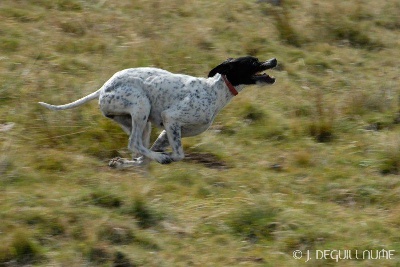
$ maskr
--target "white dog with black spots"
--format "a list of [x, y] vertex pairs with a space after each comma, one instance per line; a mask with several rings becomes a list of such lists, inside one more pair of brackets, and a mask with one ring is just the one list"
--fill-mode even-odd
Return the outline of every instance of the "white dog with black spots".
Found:
[[[109, 166], [116, 168], [124, 168], [147, 164], [151, 159], [163, 164], [183, 160], [184, 154], [181, 138], [200, 134], [209, 128], [219, 111], [227, 105], [233, 97], [239, 93], [247, 85], [257, 84], [261, 85], [274, 83], [276, 79], [262, 72], [275, 67], [278, 61], [274, 58], [261, 63], [256, 57], [247, 56], [234, 59], [230, 58], [210, 71], [208, 78], [201, 78], [180, 74], [176, 74], [157, 68], [133, 68], [120, 71], [113, 75], [99, 90], [71, 103], [57, 106], [39, 102], [43, 106], [52, 110], [63, 110], [77, 107], [91, 100], [98, 98], [100, 109], [104, 116], [117, 122], [129, 136], [128, 149], [135, 155], [142, 155], [137, 158], [131, 159], [115, 158], [110, 161]], [[150, 140], [151, 124], [164, 129], [151, 147], [149, 148]], [[169, 145], [171, 146], [172, 152], [164, 152]]]

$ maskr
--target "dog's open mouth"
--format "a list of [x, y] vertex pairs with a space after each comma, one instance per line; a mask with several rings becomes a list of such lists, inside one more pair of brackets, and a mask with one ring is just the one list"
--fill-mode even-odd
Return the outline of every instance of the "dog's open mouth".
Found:
[[257, 82], [263, 83], [272, 84], [275, 82], [275, 78], [270, 76], [267, 74], [262, 72], [268, 69], [271, 69], [277, 66], [277, 61], [274, 57], [273, 59], [268, 60], [260, 65], [259, 70], [253, 75], [253, 79]]
[[257, 82], [264, 83], [273, 84], [275, 82], [275, 78], [265, 73], [255, 73], [257, 74], [253, 75], [253, 79]]

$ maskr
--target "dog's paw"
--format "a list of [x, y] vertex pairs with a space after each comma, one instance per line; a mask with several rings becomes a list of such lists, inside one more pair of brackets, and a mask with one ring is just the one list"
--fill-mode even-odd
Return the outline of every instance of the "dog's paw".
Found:
[[158, 160], [157, 161], [162, 164], [169, 164], [173, 162], [174, 161], [173, 158], [172, 158], [170, 153], [166, 153], [162, 152], [164, 153], [160, 153], [160, 156]]
[[123, 159], [119, 157], [115, 157], [117, 158], [114, 158], [108, 162], [108, 167], [112, 168], [117, 169], [121, 168], [121, 165], [123, 165]]
[[117, 157], [112, 159], [109, 162], [108, 166], [111, 168], [119, 169], [123, 168], [124, 163], [125, 165], [126, 159], [120, 158], [121, 157]]
[[110, 160], [108, 165], [110, 168], [119, 169], [123, 169], [133, 167], [141, 166], [145, 166], [148, 162], [147, 158], [141, 157], [131, 160], [126, 159], [118, 157], [117, 157]]

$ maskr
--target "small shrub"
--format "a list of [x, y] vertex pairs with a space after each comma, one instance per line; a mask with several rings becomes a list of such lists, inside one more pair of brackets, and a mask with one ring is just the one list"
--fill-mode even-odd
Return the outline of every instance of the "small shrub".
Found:
[[91, 262], [97, 264], [104, 264], [108, 262], [112, 259], [112, 254], [108, 246], [100, 244], [99, 246], [99, 244], [89, 247], [88, 251], [87, 252], [87, 259]]
[[36, 165], [36, 169], [41, 170], [55, 172], [62, 172], [66, 170], [64, 163], [60, 158], [52, 157], [43, 158], [45, 157], [39, 157]]
[[75, 36], [81, 36], [85, 35], [86, 31], [85, 27], [84, 26], [81, 22], [73, 20], [74, 21], [67, 21], [60, 23], [61, 30], [66, 33], [67, 33], [71, 34]]
[[9, 247], [4, 247], [0, 249], [0, 266], [3, 266], [2, 264], [6, 264], [4, 266], [8, 266], [7, 263], [10, 262], [15, 262], [20, 265], [28, 265], [36, 263], [42, 259], [42, 255], [39, 247], [36, 243], [32, 241], [27, 233], [21, 231], [17, 231], [14, 236]]
[[194, 40], [191, 40], [194, 42], [195, 46], [199, 48], [200, 49], [207, 51], [213, 50], [215, 47], [215, 45], [212, 40], [208, 39], [202, 35], [198, 35], [200, 36], [193, 36]]
[[47, 222], [42, 226], [43, 232], [51, 236], [59, 236], [64, 234], [66, 230], [66, 228], [64, 224], [57, 218], [54, 218], [47, 220]]
[[376, 203], [380, 200], [382, 199], [382, 193], [379, 189], [372, 186], [364, 185], [363, 186], [359, 186], [356, 190], [354, 196], [356, 202], [358, 203], [362, 203], [366, 205], [368, 205]]
[[58, 59], [54, 66], [57, 70], [61, 72], [66, 73], [73, 75], [84, 75], [87, 71], [91, 70], [92, 66], [91, 64], [81, 59], [77, 58], [69, 57], [64, 57], [66, 58], [62, 58]]
[[331, 68], [331, 66], [327, 59], [319, 56], [309, 56], [305, 59], [305, 63], [309, 68], [310, 66], [310, 70], [317, 72], [317, 71], [321, 72], [322, 71], [326, 71], [326, 70]]
[[300, 166], [301, 167], [308, 167], [312, 166], [312, 155], [310, 152], [303, 150], [294, 153], [294, 158], [296, 165]]
[[29, 225], [36, 226], [40, 229], [43, 234], [51, 236], [57, 236], [62, 235], [66, 232], [66, 227], [59, 217], [57, 217], [45, 215], [35, 213], [33, 214], [24, 215], [24, 218], [25, 222]]
[[391, 157], [385, 160], [384, 161], [380, 167], [382, 175], [383, 174], [399, 174], [400, 172], [400, 157], [399, 153], [396, 155], [391, 155], [394, 157]]
[[89, 155], [97, 158], [103, 160], [107, 160], [114, 157], [121, 156], [117, 150], [123, 148], [127, 147], [127, 137], [125, 133], [114, 123], [110, 120], [102, 118], [95, 122], [99, 127], [94, 127], [83, 133], [79, 140], [76, 140], [80, 146], [84, 148], [84, 152]]
[[90, 195], [90, 200], [94, 205], [106, 208], [116, 208], [120, 207], [123, 203], [123, 202], [120, 197], [110, 193], [103, 190], [97, 190], [99, 191], [92, 192]]
[[400, 18], [398, 15], [400, 12], [400, 2], [396, 1], [390, 1], [386, 2], [377, 21], [376, 20], [376, 25], [383, 27], [390, 30], [398, 30], [400, 27]]
[[243, 48], [246, 54], [253, 56], [256, 56], [262, 52], [265, 47], [268, 43], [267, 39], [266, 38], [257, 36], [258, 37], [246, 38], [244, 39]]
[[377, 48], [381, 48], [383, 45], [374, 40], [367, 34], [367, 30], [363, 29], [355, 23], [348, 23], [346, 24], [338, 25], [330, 30], [335, 40], [348, 40], [351, 46], [356, 47], [372, 49]]
[[311, 106], [304, 104], [299, 103], [298, 105], [294, 104], [293, 108], [293, 112], [294, 116], [299, 118], [302, 117], [307, 117], [311, 115], [312, 114], [312, 110]]
[[114, 253], [113, 260], [113, 267], [132, 267], [137, 266], [136, 264], [132, 263], [128, 257], [123, 253], [119, 251], [118, 251]]
[[101, 227], [98, 232], [98, 236], [100, 240], [109, 242], [116, 245], [122, 245], [131, 243], [134, 239], [135, 238], [131, 229], [127, 227], [123, 226], [114, 225], [110, 224], [106, 224]]
[[29, 239], [25, 233], [19, 232], [14, 236], [14, 238], [12, 244], [13, 252], [15, 253], [14, 255], [17, 260], [17, 262], [22, 263], [31, 263], [35, 262], [36, 259], [38, 259], [40, 254], [38, 246], [33, 242]]
[[334, 134], [334, 130], [333, 126], [334, 122], [334, 115], [335, 115], [333, 107], [327, 105], [323, 97], [323, 93], [321, 89], [317, 89], [315, 93], [315, 112], [314, 117], [309, 125], [309, 134], [316, 139], [317, 142], [323, 143], [332, 141]]
[[220, 133], [229, 136], [235, 135], [237, 131], [237, 126], [236, 126], [233, 124], [226, 124], [222, 126], [219, 129]]
[[371, 15], [366, 12], [359, 3], [355, 4], [348, 1], [336, 1], [324, 6], [326, 7], [322, 9], [317, 8], [313, 10], [314, 14], [314, 27], [316, 27], [315, 38], [329, 42], [335, 42], [347, 43], [351, 46], [358, 48], [371, 49], [378, 49], [383, 47], [383, 44], [378, 41], [372, 39], [368, 33], [370, 32], [367, 24], [363, 24], [362, 20], [370, 18]]
[[242, 136], [246, 136], [245, 140], [246, 139], [251, 138], [262, 140], [283, 140], [287, 138], [286, 132], [289, 129], [282, 117], [273, 113], [270, 114], [266, 112], [260, 107], [254, 104], [248, 103], [243, 106], [240, 112], [240, 114], [244, 121], [247, 125], [237, 133]]
[[90, 247], [85, 254], [86, 254], [87, 260], [92, 263], [96, 266], [102, 265], [102, 266], [125, 267], [133, 267], [138, 266], [132, 262], [126, 254], [120, 251], [116, 251], [110, 247], [104, 244], [97, 244]]
[[20, 9], [14, 8], [2, 8], [1, 13], [6, 16], [14, 19], [20, 22], [26, 23], [35, 21], [39, 20], [40, 16], [37, 15], [29, 10]]
[[333, 137], [334, 137], [333, 132], [333, 128], [332, 123], [321, 120], [319, 121], [314, 121], [310, 123], [309, 128], [309, 132], [312, 137], [314, 137], [317, 142], [324, 143], [332, 141]]
[[288, 11], [284, 10], [282, 10], [274, 13], [275, 17], [275, 26], [278, 31], [281, 40], [282, 40], [288, 44], [296, 47], [300, 47], [301, 45], [300, 39], [299, 36], [295, 30], [291, 23], [291, 20]]
[[278, 225], [276, 222], [276, 218], [278, 214], [278, 210], [268, 204], [264, 203], [260, 203], [255, 206], [248, 207], [244, 207], [240, 210], [231, 215], [227, 222], [228, 225], [230, 226], [234, 233], [238, 234], [248, 240], [254, 242], [256, 242], [261, 239], [272, 239], [274, 231]]
[[9, 248], [5, 247], [0, 247], [0, 266], [7, 266], [6, 264], [12, 260], [12, 256], [10, 251]]
[[393, 138], [389, 138], [384, 144], [384, 148], [381, 154], [381, 163], [379, 167], [381, 173], [385, 175], [390, 174], [400, 174], [400, 138], [395, 136]]
[[20, 45], [20, 43], [17, 39], [9, 38], [0, 38], [0, 50], [1, 50], [5, 52], [15, 52], [19, 49]]
[[[185, 172], [176, 172], [172, 173], [169, 173], [169, 181], [172, 181], [184, 186], [190, 187], [196, 183], [197, 177], [193, 173]], [[190, 154], [186, 154], [187, 156], [185, 159], [185, 161], [191, 161], [191, 156]]]
[[246, 104], [243, 108], [242, 115], [245, 120], [252, 122], [260, 121], [266, 117], [266, 115], [262, 109], [254, 105], [250, 104]]
[[129, 210], [128, 209], [129, 214], [133, 215], [137, 221], [138, 226], [142, 228], [148, 228], [156, 225], [162, 220], [162, 216], [156, 212], [141, 198], [136, 198], [133, 203]]
[[324, 232], [304, 230], [297, 233], [293, 233], [282, 239], [282, 245], [284, 246], [284, 250], [288, 252], [292, 252], [295, 250], [311, 250], [317, 247], [321, 247], [321, 243], [326, 242], [324, 241], [331, 238], [331, 234]]
[[[55, 46], [55, 48], [58, 52], [74, 54], [74, 55], [84, 53], [91, 53], [102, 54], [106, 53], [107, 49], [107, 44], [103, 40], [96, 38], [86, 38], [72, 39], [62, 38]], [[74, 66], [79, 67], [83, 69], [90, 70], [91, 68], [90, 64], [76, 59], [66, 59], [61, 61], [59, 65], [67, 70]], [[76, 36], [81, 37], [85, 34], [85, 29], [81, 26], [83, 28], [79, 28], [77, 25], [76, 28], [71, 28], [75, 26], [69, 25], [64, 25], [63, 31], [67, 32]]]
[[78, 1], [72, 0], [58, 0], [57, 3], [57, 8], [62, 11], [78, 11], [82, 10], [82, 6], [81, 5]]

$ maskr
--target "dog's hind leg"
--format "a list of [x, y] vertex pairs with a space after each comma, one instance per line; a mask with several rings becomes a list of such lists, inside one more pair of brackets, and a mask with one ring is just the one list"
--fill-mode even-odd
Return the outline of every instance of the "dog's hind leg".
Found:
[[[124, 110], [122, 109], [118, 112], [125, 112], [130, 114], [120, 115], [105, 115], [109, 118], [118, 123], [129, 136], [128, 150], [132, 152], [132, 160], [125, 159], [117, 157], [113, 159], [109, 162], [109, 166], [115, 168], [127, 168], [146, 164], [149, 161], [143, 152], [147, 152], [149, 146], [151, 129], [151, 123], [147, 120], [150, 112], [150, 104], [148, 99], [139, 91], [135, 91], [135, 102], [129, 102], [130, 105]], [[129, 101], [121, 98], [122, 106]]]
[[151, 123], [148, 121], [145, 126], [142, 136], [143, 143], [144, 147], [149, 148], [150, 144], [151, 128]]
[[[131, 134], [132, 130], [132, 122], [131, 115], [127, 114], [128, 115], [106, 115], [107, 118], [111, 119], [117, 123], [128, 136]], [[142, 155], [137, 154], [133, 154], [131, 159], [138, 158]], [[114, 159], [110, 162], [111, 165], [111, 162], [115, 162], [117, 160], [123, 160], [119, 157]]]
[[[148, 121], [145, 127], [142, 135], [143, 145], [146, 148], [148, 148], [150, 144], [151, 128], [151, 123]], [[135, 159], [134, 157], [134, 160], [138, 161], [136, 162], [141, 162], [141, 164], [145, 165], [150, 162], [150, 159], [142, 155], [138, 155], [140, 156]]]
[[[110, 167], [119, 168], [126, 168], [145, 164], [151, 159], [163, 164], [172, 162], [173, 161], [170, 155], [165, 153], [159, 153], [152, 151], [148, 148], [151, 128], [151, 126], [148, 120], [149, 115], [151, 107], [148, 99], [144, 96], [138, 94], [135, 105], [132, 105], [130, 113], [131, 119], [131, 130], [129, 139], [128, 148], [132, 153], [137, 153], [143, 156], [133, 160], [130, 160], [118, 158], [111, 160], [109, 164]], [[123, 128], [128, 129], [127, 124], [125, 122]], [[121, 122], [121, 118], [119, 118], [119, 122]]]

